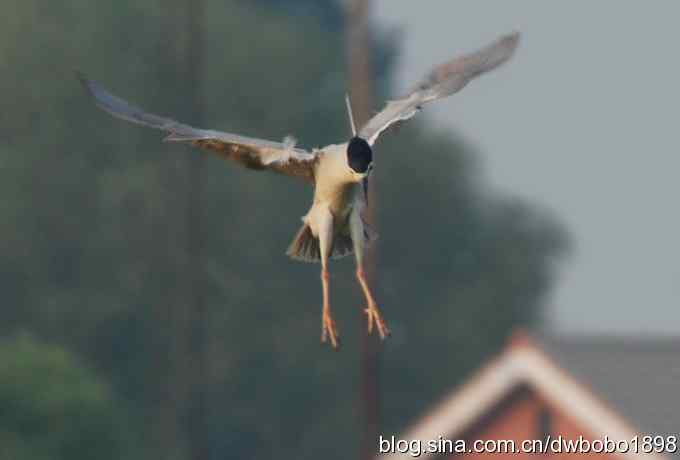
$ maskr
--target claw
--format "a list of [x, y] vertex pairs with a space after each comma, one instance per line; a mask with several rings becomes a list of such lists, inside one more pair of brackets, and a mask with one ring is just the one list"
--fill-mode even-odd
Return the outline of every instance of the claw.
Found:
[[364, 311], [367, 315], [368, 325], [367, 324], [367, 329], [369, 336], [372, 332], [374, 319], [371, 309], [367, 307]]
[[366, 298], [368, 305], [364, 311], [367, 315], [368, 323], [368, 333], [369, 335], [373, 332], [374, 322], [382, 341], [391, 334], [385, 323], [380, 313], [377, 305], [371, 292], [366, 279], [364, 271], [359, 260], [356, 274], [357, 278]]
[[321, 342], [326, 343], [329, 339], [331, 345], [333, 349], [338, 350], [339, 346], [339, 335], [336, 328], [335, 323], [331, 316], [324, 314], [322, 320], [322, 327]]
[[367, 314], [368, 326], [368, 333], [369, 335], [373, 332], [374, 323], [380, 337], [382, 341], [391, 334], [384, 321], [376, 305], [370, 305], [363, 311]]

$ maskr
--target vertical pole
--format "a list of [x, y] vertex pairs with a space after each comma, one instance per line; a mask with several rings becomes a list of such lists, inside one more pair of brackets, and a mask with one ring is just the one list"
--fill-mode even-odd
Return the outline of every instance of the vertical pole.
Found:
[[[347, 59], [349, 86], [356, 123], [359, 128], [369, 119], [373, 102], [372, 86], [373, 80], [370, 61], [372, 48], [369, 23], [370, 0], [348, 0], [346, 19]], [[362, 423], [359, 458], [363, 460], [372, 459], [376, 454], [376, 446], [378, 431], [379, 409], [378, 368], [378, 350], [376, 341], [365, 333], [367, 319], [361, 314], [362, 338], [360, 364], [360, 395], [359, 404]], [[370, 284], [375, 284], [375, 250], [369, 249], [366, 255], [366, 273]], [[370, 194], [367, 213], [368, 220], [374, 222], [376, 195], [376, 186], [372, 183], [368, 190]]]
[[[153, 370], [149, 379], [149, 394], [155, 398], [152, 404], [153, 416], [153, 427], [152, 432], [154, 448], [153, 457], [174, 460], [183, 460], [184, 447], [181, 424], [182, 383], [177, 370], [185, 360], [183, 342], [178, 325], [183, 322], [180, 313], [186, 309], [183, 288], [177, 281], [182, 275], [184, 252], [176, 250], [184, 235], [183, 220], [173, 207], [165, 206], [154, 223], [155, 247], [153, 273], [159, 277], [158, 296], [152, 312], [154, 324], [152, 331], [154, 342]], [[170, 0], [162, 10], [162, 31], [158, 73], [164, 75], [166, 84], [176, 86], [180, 79], [176, 72], [181, 54], [183, 37], [179, 20], [182, 12], [178, 0]], [[180, 168], [173, 160], [160, 163], [164, 185], [162, 193], [164, 202], [176, 202], [184, 199], [184, 187], [172, 188], [167, 185], [181, 183], [184, 177], [179, 175]]]
[[[162, 294], [153, 312], [156, 327], [154, 331], [154, 369], [151, 392], [156, 398], [152, 405], [155, 412], [153, 434], [156, 448], [153, 457], [171, 460], [208, 460], [209, 442], [207, 415], [208, 346], [207, 339], [208, 310], [205, 297], [204, 254], [204, 182], [203, 153], [185, 148], [182, 156], [167, 159], [163, 168], [169, 184], [166, 201], [175, 205], [168, 206], [157, 224], [159, 237], [162, 241], [155, 262], [157, 271], [164, 274], [160, 287]], [[166, 84], [173, 84], [176, 104], [188, 112], [187, 118], [200, 126], [203, 110], [202, 85], [204, 61], [204, 31], [205, 0], [169, 0], [163, 4], [163, 45], [161, 49], [160, 69]]]
[[[205, 295], [204, 224], [205, 216], [203, 203], [204, 193], [204, 160], [202, 152], [193, 151], [187, 158], [187, 195], [185, 215], [186, 223], [186, 240], [187, 260], [185, 272], [185, 281], [187, 285], [187, 320], [186, 330], [187, 356], [189, 360], [181, 371], [189, 373], [185, 418], [186, 422], [185, 428], [189, 458], [193, 460], [209, 460], [209, 434], [207, 417], [208, 343], [208, 313]], [[184, 0], [185, 35], [186, 39], [183, 80], [187, 91], [188, 104], [194, 124], [202, 125], [203, 104], [202, 89], [204, 63], [204, 30], [205, 0]]]

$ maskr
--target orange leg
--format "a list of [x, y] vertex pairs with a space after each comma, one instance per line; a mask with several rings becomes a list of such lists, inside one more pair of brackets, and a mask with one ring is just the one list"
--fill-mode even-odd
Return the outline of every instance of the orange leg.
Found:
[[364, 311], [367, 315], [368, 319], [368, 333], [371, 334], [374, 326], [374, 324], [382, 340], [389, 336], [390, 332], [386, 325], [368, 285], [363, 268], [359, 266], [356, 271], [356, 275], [364, 293], [368, 305]]
[[321, 342], [324, 343], [329, 340], [332, 347], [337, 350], [338, 348], [338, 335], [336, 327], [330, 311], [329, 294], [329, 274], [327, 269], [323, 267], [321, 274], [323, 296], [322, 327]]

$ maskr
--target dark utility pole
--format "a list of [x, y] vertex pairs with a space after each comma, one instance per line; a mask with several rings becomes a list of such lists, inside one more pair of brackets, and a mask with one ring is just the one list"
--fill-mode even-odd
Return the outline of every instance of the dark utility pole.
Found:
[[[185, 270], [186, 296], [186, 329], [187, 361], [179, 372], [188, 372], [184, 424], [187, 441], [188, 456], [192, 460], [209, 460], [209, 438], [207, 406], [207, 389], [209, 369], [208, 356], [208, 312], [205, 295], [204, 256], [205, 229], [204, 188], [204, 161], [203, 154], [194, 150], [187, 157], [186, 173], [187, 177], [187, 190], [185, 216], [186, 247], [187, 255]], [[184, 0], [184, 26], [186, 43], [185, 47], [183, 80], [186, 87], [188, 99], [187, 103], [193, 123], [201, 127], [204, 109], [202, 89], [205, 45], [204, 32], [205, 0]]]
[[[369, 23], [370, 0], [348, 0], [346, 18], [347, 60], [350, 95], [357, 127], [361, 126], [369, 119], [373, 104], [371, 57], [372, 46]], [[360, 459], [367, 460], [375, 458], [380, 407], [378, 383], [378, 344], [374, 337], [366, 336], [366, 318], [362, 313], [361, 318], [362, 341], [360, 363], [360, 391], [359, 406], [362, 419], [362, 435], [360, 447]], [[366, 272], [369, 283], [375, 284], [375, 249], [369, 249], [366, 255]], [[372, 182], [369, 188], [369, 206], [367, 212], [368, 219], [375, 227], [374, 210], [376, 199], [376, 186]]]
[[[155, 419], [156, 457], [172, 460], [207, 460], [209, 456], [209, 437], [207, 417], [208, 349], [208, 313], [205, 295], [204, 256], [205, 226], [204, 189], [204, 160], [202, 151], [177, 146], [177, 155], [166, 158], [168, 181], [164, 225], [157, 233], [168, 236], [163, 257], [168, 273], [162, 288], [164, 301], [155, 308], [157, 326], [156, 373], [157, 409]], [[163, 10], [163, 39], [161, 47], [163, 81], [173, 88], [171, 103], [194, 125], [201, 126], [204, 111], [202, 89], [204, 66], [204, 28], [205, 0], [167, 0]]]

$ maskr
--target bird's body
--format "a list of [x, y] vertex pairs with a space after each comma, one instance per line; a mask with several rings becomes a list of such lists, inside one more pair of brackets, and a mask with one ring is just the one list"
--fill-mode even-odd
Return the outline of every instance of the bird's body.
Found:
[[118, 118], [168, 132], [167, 141], [190, 143], [195, 146], [213, 151], [250, 169], [269, 170], [304, 180], [314, 185], [313, 202], [286, 253], [294, 259], [310, 262], [320, 262], [323, 298], [322, 321], [322, 341], [328, 341], [337, 349], [338, 334], [330, 312], [328, 260], [335, 257], [341, 257], [354, 253], [356, 262], [356, 275], [367, 302], [368, 331], [377, 330], [381, 338], [385, 338], [389, 333], [364, 275], [363, 256], [365, 247], [375, 239], [375, 235], [362, 216], [366, 205], [368, 183], [373, 166], [373, 146], [380, 135], [391, 125], [410, 118], [427, 103], [450, 95], [460, 90], [471, 80], [508, 60], [517, 46], [519, 35], [514, 33], [503, 37], [474, 53], [454, 59], [434, 68], [419, 85], [404, 98], [388, 102], [385, 108], [373, 117], [357, 133], [348, 101], [348, 106], [353, 136], [348, 142], [329, 145], [309, 152], [296, 147], [289, 137], [282, 143], [269, 141], [218, 131], [198, 129], [142, 110], [113, 95], [96, 83], [80, 76], [82, 83], [101, 108]]
[[[347, 244], [351, 238], [351, 218], [359, 219], [359, 223], [364, 229], [363, 220], [361, 214], [365, 206], [365, 198], [360, 183], [364, 176], [354, 172], [346, 166], [346, 155], [347, 143], [329, 145], [318, 151], [318, 161], [315, 167], [315, 178], [313, 202], [306, 215], [302, 217], [303, 225], [309, 228], [313, 237], [317, 239], [329, 215], [332, 219], [333, 242], [331, 246], [331, 256], [340, 257], [351, 254], [354, 249], [352, 245]], [[315, 262], [319, 261], [320, 255], [315, 254], [311, 257], [304, 255], [298, 256], [294, 250], [295, 240], [288, 254], [292, 257], [300, 260]], [[364, 241], [359, 241], [362, 247]]]
[[346, 167], [346, 155], [347, 143], [329, 145], [320, 150], [319, 159], [315, 171], [316, 180], [315, 184], [313, 208], [317, 206], [327, 206], [333, 214], [338, 216], [345, 215], [350, 209], [354, 200], [360, 196], [357, 192], [360, 188], [355, 174]]

